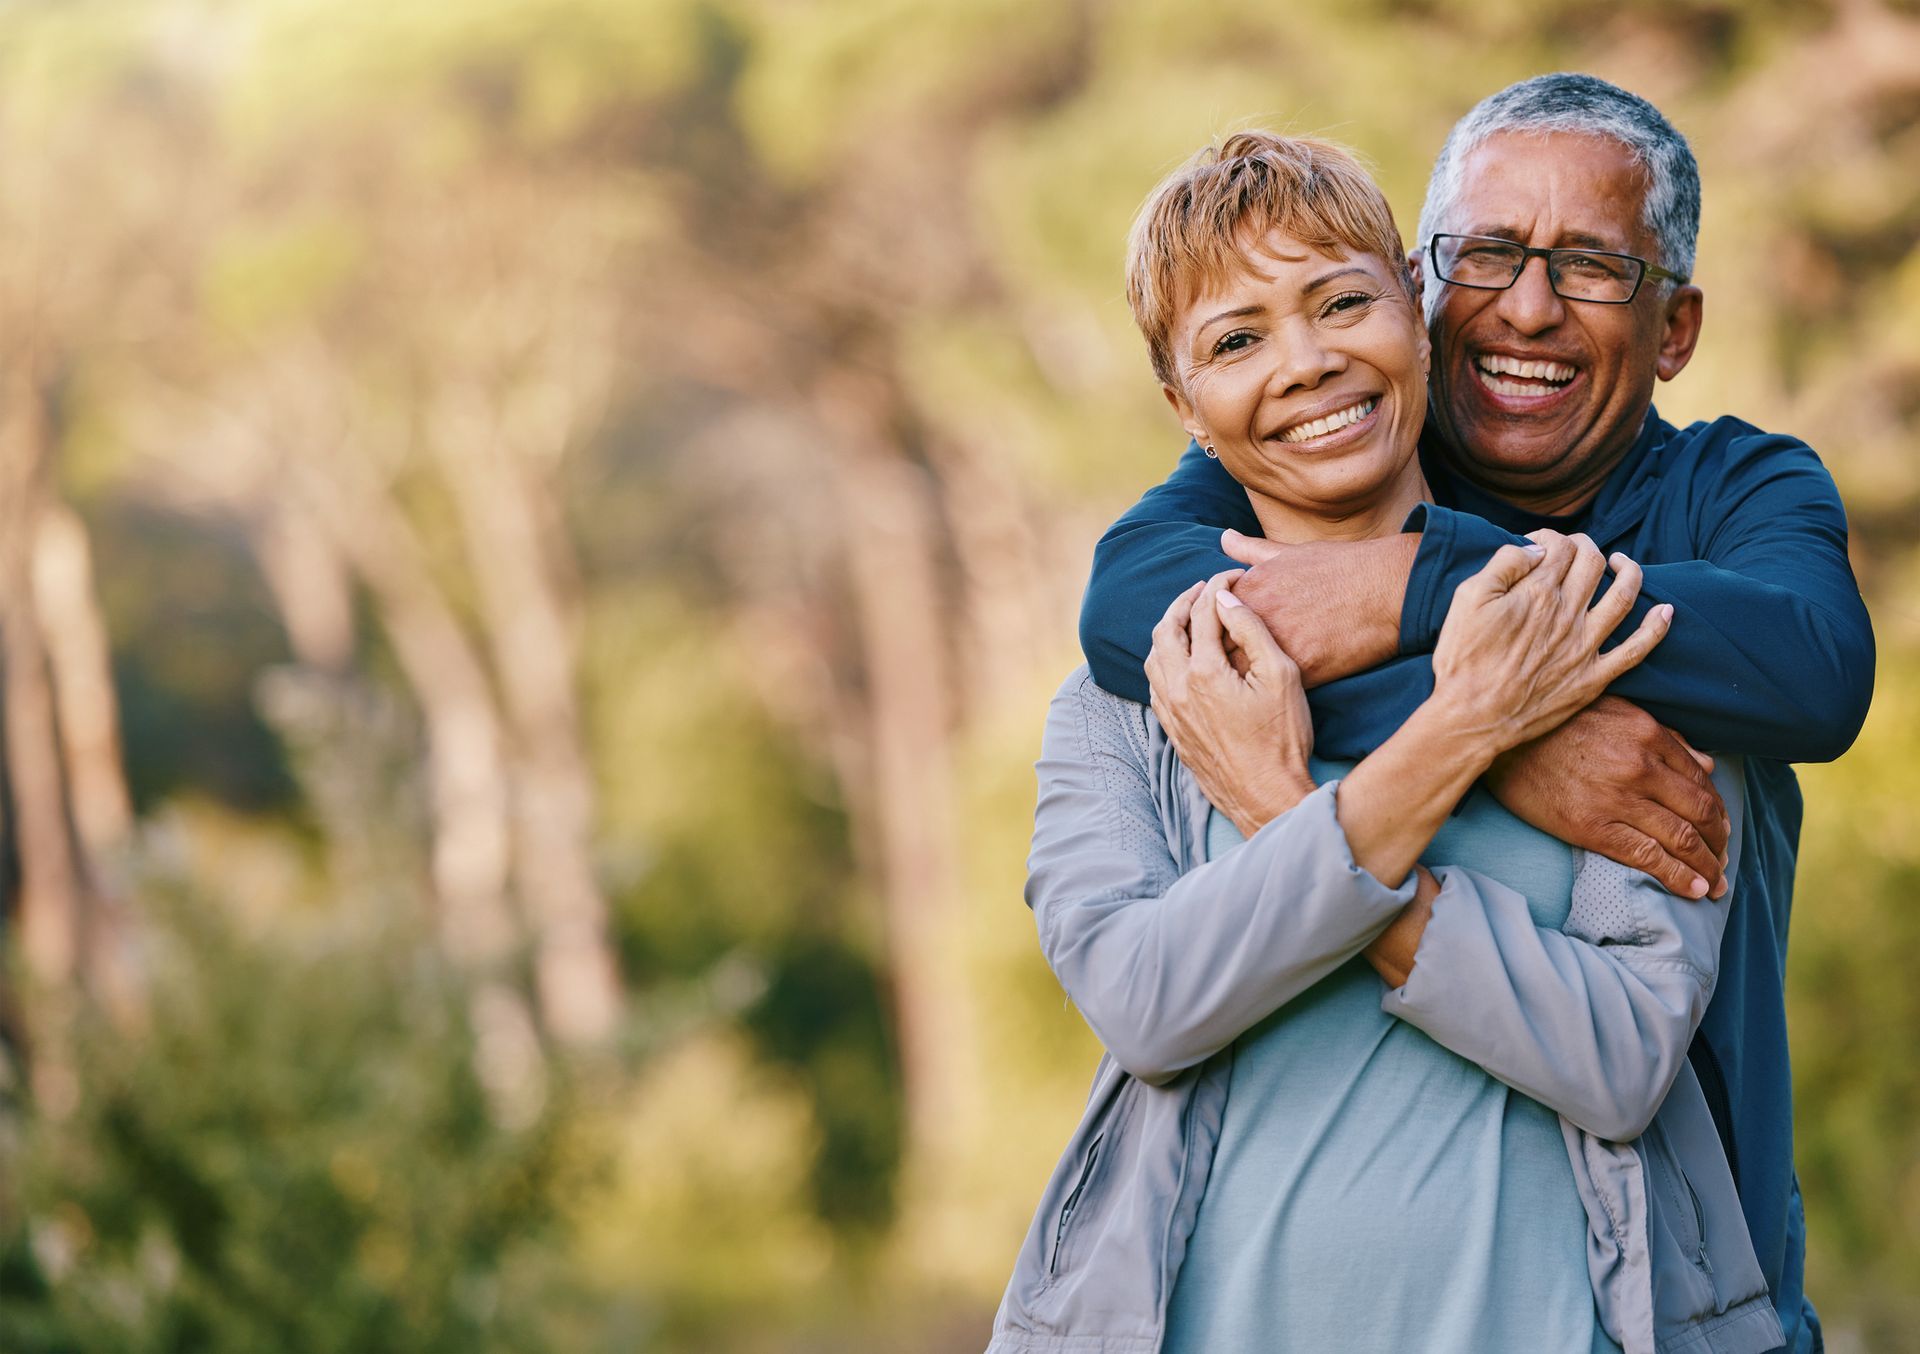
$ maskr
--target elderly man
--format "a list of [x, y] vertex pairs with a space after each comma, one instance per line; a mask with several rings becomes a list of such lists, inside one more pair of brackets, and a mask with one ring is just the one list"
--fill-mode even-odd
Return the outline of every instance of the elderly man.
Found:
[[1082, 643], [1099, 684], [1137, 701], [1149, 699], [1142, 664], [1164, 606], [1190, 584], [1238, 561], [1254, 566], [1235, 588], [1300, 664], [1313, 691], [1317, 747], [1327, 757], [1364, 756], [1431, 690], [1430, 652], [1453, 588], [1501, 546], [1538, 527], [1582, 533], [1645, 564], [1645, 586], [1630, 627], [1646, 607], [1671, 602], [1677, 614], [1668, 640], [1600, 702], [1555, 733], [1511, 755], [1489, 780], [1492, 792], [1516, 815], [1563, 839], [1649, 871], [1674, 891], [1696, 898], [1719, 890], [1727, 827], [1695, 747], [1746, 756], [1748, 819], [1718, 988], [1690, 1055], [1712, 1108], [1791, 1351], [1820, 1349], [1819, 1321], [1803, 1294], [1804, 1221], [1792, 1163], [1792, 1107], [1783, 995], [1784, 950], [1802, 801], [1789, 762], [1837, 758], [1857, 734], [1871, 694], [1874, 651], [1870, 625], [1847, 560], [1845, 515], [1830, 477], [1807, 445], [1727, 417], [1676, 429], [1652, 409], [1653, 385], [1684, 370], [1700, 334], [1704, 298], [1692, 275], [1700, 198], [1697, 166], [1684, 138], [1647, 101], [1591, 76], [1560, 74], [1525, 81], [1486, 98], [1454, 127], [1432, 172], [1414, 256], [1433, 342], [1429, 421], [1421, 453], [1436, 504], [1417, 510], [1398, 539], [1288, 547], [1261, 541], [1244, 491], [1197, 447], [1102, 538], [1082, 616]]

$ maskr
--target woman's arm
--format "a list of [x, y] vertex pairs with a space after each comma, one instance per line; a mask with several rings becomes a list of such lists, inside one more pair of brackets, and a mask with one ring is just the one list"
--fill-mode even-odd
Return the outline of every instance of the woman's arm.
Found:
[[[1497, 753], [1590, 696], [1659, 641], [1657, 621], [1604, 658], [1594, 652], [1632, 597], [1632, 565], [1590, 616], [1584, 605], [1600, 572], [1572, 539], [1553, 537], [1536, 554], [1515, 549], [1462, 591], [1448, 669], [1450, 686], [1428, 720], [1404, 732], [1390, 785], [1381, 769], [1364, 778], [1351, 812], [1344, 783], [1311, 791], [1305, 763], [1311, 738], [1298, 673], [1263, 628], [1242, 673], [1232, 667], [1215, 598], [1227, 580], [1190, 592], [1163, 625], [1184, 652], [1182, 697], [1211, 712], [1192, 729], [1234, 732], [1214, 750], [1228, 760], [1250, 747], [1262, 751], [1235, 783], [1275, 809], [1239, 851], [1181, 873], [1201, 852], [1183, 837], [1205, 813], [1152, 776], [1173, 764], [1158, 742], [1165, 734], [1136, 706], [1099, 690], [1084, 673], [1064, 688], [1049, 711], [1027, 893], [1048, 962], [1117, 1063], [1156, 1084], [1205, 1059], [1359, 951], [1415, 894], [1411, 865], [1462, 790]], [[1242, 741], [1249, 717], [1259, 737]], [[1228, 626], [1245, 623], [1228, 605]]]
[[1411, 880], [1389, 888], [1354, 862], [1336, 813], [1337, 786], [1314, 790], [1224, 858], [1181, 872], [1203, 849], [1187, 838], [1190, 816], [1204, 822], [1204, 804], [1180, 802], [1180, 787], [1153, 779], [1174, 767], [1160, 728], [1139, 706], [1105, 692], [1084, 669], [1068, 681], [1050, 707], [1038, 771], [1040, 789], [1026, 895], [1036, 919], [1043, 953], [1060, 982], [1116, 1062], [1141, 1079], [1157, 1085], [1204, 1060], [1358, 952], [1414, 895]]
[[[1563, 932], [1535, 926], [1524, 895], [1473, 872], [1444, 866], [1409, 975], [1383, 995], [1382, 1008], [1598, 1137], [1622, 1142], [1639, 1136], [1656, 1113], [1680, 1068], [1718, 979], [1719, 948], [1733, 894], [1695, 901], [1675, 897], [1647, 876], [1592, 853], [1579, 852], [1570, 914]], [[1738, 759], [1721, 759], [1714, 776], [1731, 820], [1729, 861], [1738, 861], [1744, 814], [1743, 767]]]
[[[1508, 546], [1458, 588], [1434, 654], [1434, 692], [1397, 732], [1345, 779], [1338, 812], [1356, 860], [1383, 882], [1398, 882], [1411, 870], [1447, 815], [1499, 754], [1558, 725], [1651, 651], [1666, 634], [1671, 610], [1655, 608], [1618, 647], [1602, 655], [1599, 647], [1632, 607], [1641, 571], [1622, 554], [1612, 557], [1616, 577], [1599, 601], [1587, 607], [1609, 564], [1587, 538], [1542, 531], [1530, 547]], [[1238, 574], [1231, 570], [1181, 595], [1157, 629], [1147, 665], [1155, 710], [1207, 797], [1248, 835], [1292, 805], [1312, 733], [1297, 702], [1300, 674], [1264, 625], [1227, 590]]]

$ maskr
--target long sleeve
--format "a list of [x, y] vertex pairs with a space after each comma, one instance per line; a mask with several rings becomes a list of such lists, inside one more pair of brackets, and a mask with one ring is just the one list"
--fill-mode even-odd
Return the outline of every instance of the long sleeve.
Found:
[[[1719, 900], [1686, 901], [1664, 891], [1650, 877], [1590, 853], [1580, 852], [1565, 932], [1535, 926], [1524, 895], [1470, 871], [1444, 866], [1435, 872], [1443, 882], [1406, 984], [1383, 995], [1382, 1009], [1420, 1028], [1436, 1041], [1600, 1138], [1621, 1142], [1638, 1137], [1656, 1113], [1679, 1072], [1717, 980], [1720, 942], [1736, 887]], [[1743, 770], [1737, 759], [1725, 759], [1714, 775], [1733, 823], [1729, 862], [1738, 862], [1744, 815]]]
[[1096, 547], [1093, 567], [1082, 607], [1080, 626], [1082, 648], [1100, 687], [1144, 705], [1151, 698], [1144, 670], [1153, 630], [1172, 599], [1193, 583], [1238, 564], [1219, 550], [1220, 533], [1228, 526], [1257, 537], [1262, 532], [1245, 491], [1215, 459], [1207, 457], [1197, 444], [1190, 443], [1169, 478], [1150, 490], [1108, 530]]
[[[1207, 1058], [1357, 953], [1392, 920], [1413, 896], [1413, 876], [1397, 888], [1386, 888], [1354, 863], [1336, 813], [1337, 782], [1323, 786], [1222, 859], [1180, 872], [1156, 803], [1154, 775], [1170, 776], [1171, 755], [1152, 755], [1162, 736], [1141, 707], [1099, 690], [1084, 669], [1068, 681], [1050, 707], [1039, 767], [1039, 795], [1026, 896], [1035, 916], [1044, 955], [1064, 988], [1120, 1067], [1154, 1085]], [[1177, 791], [1162, 785], [1162, 801]]]
[[[1675, 606], [1673, 629], [1648, 659], [1611, 687], [1700, 745], [1785, 761], [1830, 761], [1843, 753], [1858, 733], [1871, 700], [1875, 653], [1870, 621], [1848, 561], [1846, 517], [1832, 480], [1811, 449], [1794, 439], [1751, 431], [1730, 440], [1723, 458], [1716, 458], [1689, 508], [1688, 534], [1699, 544], [1696, 560], [1644, 564], [1643, 590], [1620, 634], [1629, 633], [1649, 608], [1664, 602]], [[1402, 611], [1402, 652], [1431, 651], [1457, 584], [1479, 569], [1498, 546], [1521, 539], [1478, 517], [1429, 506]]]

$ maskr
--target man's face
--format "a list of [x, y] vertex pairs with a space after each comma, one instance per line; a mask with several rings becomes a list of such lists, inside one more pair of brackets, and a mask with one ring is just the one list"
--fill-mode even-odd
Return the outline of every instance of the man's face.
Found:
[[[1611, 305], [1564, 299], [1551, 290], [1544, 259], [1533, 258], [1509, 290], [1488, 291], [1443, 284], [1424, 258], [1423, 287], [1442, 289], [1433, 323], [1432, 415], [1462, 474], [1492, 493], [1539, 512], [1567, 512], [1583, 506], [1634, 443], [1651, 400], [1655, 377], [1672, 380], [1689, 360], [1701, 319], [1700, 291], [1646, 279], [1631, 304]], [[1610, 138], [1572, 134], [1531, 135], [1503, 132], [1471, 152], [1463, 167], [1463, 189], [1442, 229], [1448, 233], [1498, 237], [1541, 248], [1580, 247], [1630, 254], [1664, 265], [1641, 218], [1646, 175], [1624, 146]]]

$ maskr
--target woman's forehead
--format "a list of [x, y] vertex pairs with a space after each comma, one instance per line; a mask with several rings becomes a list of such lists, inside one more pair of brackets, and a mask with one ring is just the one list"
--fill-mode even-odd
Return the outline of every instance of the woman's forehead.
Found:
[[1276, 225], [1263, 229], [1245, 229], [1235, 237], [1234, 246], [1194, 260], [1183, 281], [1181, 300], [1183, 310], [1225, 295], [1255, 289], [1308, 290], [1329, 273], [1359, 269], [1382, 278], [1390, 276], [1390, 265], [1374, 253], [1354, 251], [1335, 241], [1308, 241]]

